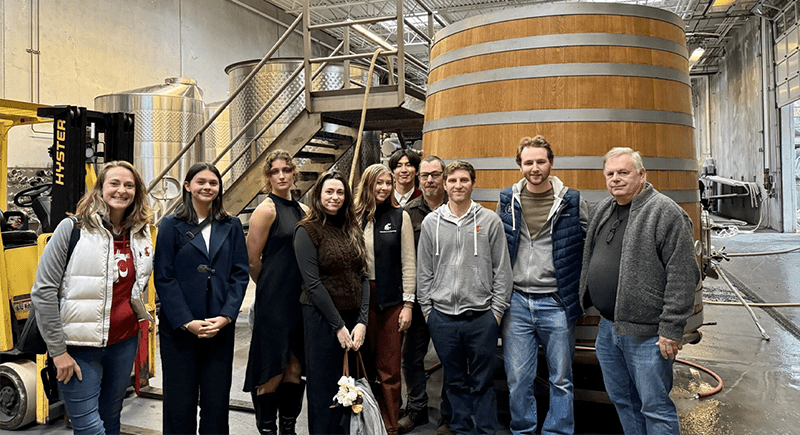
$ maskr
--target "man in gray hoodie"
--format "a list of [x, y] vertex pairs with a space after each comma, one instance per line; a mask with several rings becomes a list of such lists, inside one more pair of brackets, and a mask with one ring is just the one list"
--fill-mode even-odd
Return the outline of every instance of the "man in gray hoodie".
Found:
[[612, 148], [604, 158], [604, 174], [611, 197], [597, 204], [587, 232], [580, 283], [580, 301], [584, 309], [593, 304], [601, 314], [596, 341], [596, 354], [602, 370], [607, 393], [614, 404], [626, 434], [680, 434], [679, 425], [675, 406], [669, 395], [673, 382], [672, 368], [676, 354], [682, 347], [682, 336], [687, 319], [693, 314], [695, 290], [701, 278], [693, 251], [692, 236], [692, 223], [687, 213], [671, 199], [655, 190], [647, 180], [641, 156], [630, 148]]
[[493, 388], [493, 380], [499, 324], [509, 304], [513, 279], [503, 227], [497, 214], [472, 201], [471, 196], [475, 181], [475, 170], [469, 162], [455, 161], [445, 167], [444, 174], [448, 203], [427, 215], [423, 221], [418, 247], [418, 271], [417, 300], [428, 325], [433, 343], [443, 365], [445, 393], [451, 404], [452, 416], [448, 425], [451, 431], [459, 434], [477, 432], [483, 434], [493, 434], [497, 426], [496, 400]]

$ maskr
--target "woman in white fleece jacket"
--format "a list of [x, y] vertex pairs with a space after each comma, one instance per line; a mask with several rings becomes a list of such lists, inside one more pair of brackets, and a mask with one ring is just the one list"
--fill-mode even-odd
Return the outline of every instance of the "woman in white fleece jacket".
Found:
[[[76, 217], [64, 219], [58, 226], [42, 254], [31, 296], [39, 328], [57, 369], [58, 387], [63, 397], [75, 434], [120, 434], [120, 414], [138, 345], [138, 324], [141, 319], [153, 320], [146, 312], [141, 296], [147, 285], [152, 268], [153, 246], [148, 223], [152, 215], [146, 196], [143, 180], [131, 164], [123, 161], [106, 163], [99, 174], [96, 184], [78, 203]], [[80, 237], [68, 259], [68, 250], [74, 225], [80, 225]]]

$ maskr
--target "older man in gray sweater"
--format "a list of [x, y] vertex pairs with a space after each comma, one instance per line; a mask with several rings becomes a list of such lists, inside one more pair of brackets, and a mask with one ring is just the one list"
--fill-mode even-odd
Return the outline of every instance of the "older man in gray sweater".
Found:
[[626, 434], [680, 434], [676, 407], [669, 396], [673, 381], [672, 368], [675, 356], [682, 347], [683, 330], [687, 320], [693, 313], [694, 292], [700, 279], [700, 273], [692, 248], [692, 224], [686, 212], [672, 200], [654, 189], [647, 181], [640, 154], [629, 148], [614, 148], [604, 156], [604, 172], [607, 188], [612, 196], [598, 204], [587, 232], [580, 285], [580, 298], [583, 309], [593, 304], [602, 315], [596, 342], [596, 351], [609, 397], [615, 405]]

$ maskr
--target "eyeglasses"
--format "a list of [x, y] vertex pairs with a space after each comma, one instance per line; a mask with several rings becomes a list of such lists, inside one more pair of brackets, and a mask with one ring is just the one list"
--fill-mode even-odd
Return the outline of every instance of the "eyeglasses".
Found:
[[420, 173], [419, 176], [420, 180], [424, 180], [430, 177], [434, 179], [438, 179], [442, 176], [443, 172], [433, 172], [429, 173]]
[[615, 233], [619, 226], [621, 222], [622, 221], [618, 219], [613, 222], [613, 223], [609, 232], [606, 238], [606, 244], [610, 244], [614, 237]]

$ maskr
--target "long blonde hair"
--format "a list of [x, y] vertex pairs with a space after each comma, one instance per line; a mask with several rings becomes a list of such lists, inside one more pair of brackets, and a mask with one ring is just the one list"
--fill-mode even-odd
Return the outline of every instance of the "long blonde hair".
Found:
[[[375, 194], [375, 186], [379, 177], [385, 174], [390, 175], [394, 183], [394, 176], [390, 169], [382, 164], [374, 164], [366, 168], [356, 189], [355, 198], [355, 213], [359, 221], [362, 225], [372, 220], [377, 206]], [[388, 199], [393, 207], [398, 208], [399, 204], [395, 197], [393, 187]]]
[[95, 213], [106, 218], [110, 212], [103, 198], [103, 188], [109, 169], [120, 167], [127, 169], [132, 173], [135, 183], [135, 193], [133, 201], [126, 209], [123, 216], [122, 227], [129, 230], [140, 226], [144, 228], [145, 224], [150, 223], [153, 215], [153, 211], [146, 199], [147, 194], [142, 177], [132, 165], [125, 161], [112, 161], [105, 164], [99, 172], [96, 183], [78, 202], [75, 214], [81, 224], [89, 228], [99, 229], [92, 217]]

